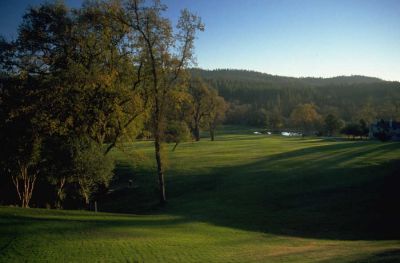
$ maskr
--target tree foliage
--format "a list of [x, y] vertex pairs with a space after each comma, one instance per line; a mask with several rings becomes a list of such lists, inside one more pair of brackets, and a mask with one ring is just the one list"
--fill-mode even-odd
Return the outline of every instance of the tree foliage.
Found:
[[113, 161], [110, 157], [103, 154], [102, 146], [94, 142], [90, 139], [84, 138], [79, 138], [71, 141], [70, 147], [72, 152], [71, 166], [70, 171], [73, 182], [79, 186], [79, 192], [83, 198], [86, 205], [89, 205], [92, 195], [100, 185], [108, 186], [113, 174], [114, 165]]
[[315, 105], [311, 104], [300, 104], [293, 110], [290, 116], [292, 122], [295, 127], [298, 127], [302, 129], [303, 133], [309, 133], [316, 130], [321, 120], [321, 117], [317, 112]]
[[330, 136], [334, 135], [337, 132], [342, 128], [344, 124], [342, 120], [338, 118], [335, 114], [329, 114], [325, 117], [324, 121], [324, 124], [327, 135]]

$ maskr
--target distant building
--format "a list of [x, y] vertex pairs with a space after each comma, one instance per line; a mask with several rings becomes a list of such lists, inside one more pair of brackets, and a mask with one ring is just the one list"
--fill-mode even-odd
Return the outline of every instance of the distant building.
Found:
[[371, 124], [369, 131], [369, 137], [370, 139], [391, 140], [400, 140], [400, 122], [392, 121], [393, 120], [388, 121], [384, 121], [383, 119], [379, 121], [374, 122], [376, 123]]

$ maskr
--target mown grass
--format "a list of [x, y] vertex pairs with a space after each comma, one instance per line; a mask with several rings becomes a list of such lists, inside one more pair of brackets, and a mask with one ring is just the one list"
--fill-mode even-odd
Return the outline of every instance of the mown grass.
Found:
[[[166, 173], [168, 204], [164, 207], [157, 207], [155, 165], [153, 158], [152, 142], [139, 142], [113, 152], [118, 161], [117, 172], [118, 178], [112, 187], [115, 191], [98, 202], [102, 211], [134, 213], [130, 214], [95, 213], [82, 211], [57, 211], [0, 207], [0, 262], [20, 261], [129, 262], [393, 262], [400, 261], [399, 193], [400, 181], [400, 143], [386, 143], [362, 141], [331, 141], [319, 139], [284, 138], [276, 136], [253, 135], [250, 130], [234, 127], [228, 127], [220, 133], [215, 142], [204, 140], [198, 143], [183, 143], [172, 153], [172, 145], [166, 146], [165, 153], [168, 157], [168, 169]], [[134, 179], [134, 188], [128, 188], [128, 179]]]

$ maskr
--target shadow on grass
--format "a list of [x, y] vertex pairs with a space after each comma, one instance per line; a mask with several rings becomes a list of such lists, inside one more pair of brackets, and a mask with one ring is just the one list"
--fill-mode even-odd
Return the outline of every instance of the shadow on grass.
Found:
[[[233, 159], [231, 167], [215, 168], [205, 174], [201, 172], [177, 176], [179, 171], [169, 171], [176, 176], [167, 177], [169, 204], [164, 208], [155, 208], [156, 198], [154, 174], [147, 170], [135, 170], [136, 173], [149, 176], [132, 177], [132, 169], [127, 166], [119, 166], [117, 171], [122, 181], [132, 178], [138, 179], [135, 188], [121, 188], [108, 196], [99, 204], [101, 211], [150, 213], [169, 214], [158, 217], [145, 216], [96, 214], [78, 211], [51, 211], [32, 209], [1, 208], [0, 213], [0, 254], [13, 252], [14, 247], [23, 243], [26, 236], [36, 237], [42, 235], [44, 240], [49, 240], [49, 235], [61, 235], [75, 241], [84, 238], [94, 239], [98, 237], [114, 239], [149, 235], [155, 230], [178, 227], [191, 222], [199, 222], [264, 233], [299, 237], [336, 240], [400, 240], [400, 216], [398, 207], [400, 202], [400, 160], [393, 157], [385, 162], [377, 157], [399, 149], [400, 143], [369, 143], [347, 142], [310, 147], [265, 157], [244, 165], [237, 165]], [[400, 259], [400, 249], [394, 249], [366, 256], [361, 254], [359, 262], [394, 262]]]
[[339, 240], [400, 240], [400, 214], [398, 208], [400, 201], [400, 160], [390, 160], [383, 163], [368, 162], [368, 157], [381, 155], [398, 149], [399, 143], [375, 144], [367, 144], [355, 142], [312, 147], [267, 157], [246, 165], [227, 167], [213, 170], [209, 175], [195, 175], [175, 177], [174, 181], [169, 184], [170, 204], [164, 211], [194, 220], [241, 229], [282, 235]]
[[378, 253], [377, 253], [371, 256], [362, 258], [361, 260], [355, 261], [358, 262], [379, 263], [388, 263], [399, 262], [400, 258], [400, 249], [393, 249]]
[[[399, 149], [400, 143], [370, 143], [346, 142], [318, 146], [314, 146], [257, 159], [257, 161], [243, 165], [236, 165], [233, 159], [231, 167], [215, 168], [205, 174], [191, 174], [176, 176], [179, 171], [169, 171], [176, 174], [167, 178], [167, 186], [169, 202], [165, 208], [158, 208], [154, 174], [147, 170], [136, 170], [135, 172], [144, 175], [136, 177], [135, 188], [121, 188], [107, 196], [99, 205], [100, 211], [139, 213], [143, 214], [152, 213], [175, 215], [179, 218], [164, 221], [154, 220], [102, 220], [94, 222], [76, 219], [75, 221], [51, 218], [49, 222], [73, 222], [82, 224], [88, 227], [103, 228], [119, 226], [165, 226], [197, 221], [240, 229], [280, 235], [337, 240], [400, 240], [400, 216], [398, 206], [400, 202], [400, 159], [389, 159], [385, 162], [376, 162], [376, 157]], [[129, 167], [118, 167], [121, 181], [133, 177]], [[30, 222], [46, 222], [31, 217]], [[14, 220], [23, 220], [17, 216]]]
[[[389, 249], [384, 251], [371, 254], [367, 256], [364, 254], [359, 255], [358, 259], [354, 260], [349, 260], [345, 258], [343, 258], [342, 262], [347, 263], [365, 263], [363, 262], [372, 263], [390, 263], [399, 262], [400, 260], [400, 249]], [[319, 263], [328, 263], [333, 261], [330, 259], [328, 260], [319, 261]]]
[[112, 184], [111, 191], [106, 196], [102, 196], [97, 199], [99, 211], [131, 213], [138, 214], [136, 213], [143, 214], [153, 213], [158, 207], [159, 202], [156, 198], [158, 193], [157, 187], [157, 182], [152, 172], [145, 169], [141, 169], [140, 167], [134, 167], [124, 164], [117, 164], [114, 172], [118, 177], [117, 183]]
[[[145, 218], [132, 215], [127, 215], [119, 214], [115, 216], [108, 214], [96, 214], [87, 212], [69, 211], [61, 211], [37, 209], [28, 210], [19, 208], [11, 208], [3, 207], [0, 213], [0, 258], [3, 253], [13, 251], [13, 246], [18, 246], [25, 240], [32, 238], [40, 238], [45, 240], [52, 236], [59, 238], [69, 237], [67, 238], [78, 241], [84, 239], [96, 238], [97, 237], [115, 239], [130, 237], [135, 238], [151, 234], [152, 229], [165, 229], [186, 223], [187, 219], [176, 216], [159, 217], [155, 219], [150, 217]], [[111, 228], [113, 231], [106, 231]]]

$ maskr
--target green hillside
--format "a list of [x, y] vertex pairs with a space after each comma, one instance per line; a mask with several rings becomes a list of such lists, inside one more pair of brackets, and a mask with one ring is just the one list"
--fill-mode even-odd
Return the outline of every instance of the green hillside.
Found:
[[347, 122], [358, 122], [361, 118], [371, 123], [377, 119], [400, 120], [400, 83], [382, 80], [377, 78], [361, 76], [341, 76], [330, 78], [298, 78], [278, 76], [252, 71], [224, 69], [218, 70], [191, 69], [192, 75], [203, 78], [211, 87], [217, 89], [219, 93], [230, 105], [225, 123], [230, 124], [244, 124], [252, 126], [265, 126], [268, 115], [278, 115], [284, 122], [284, 126], [290, 127], [290, 115], [298, 105], [310, 103], [314, 104], [321, 115], [335, 114]]
[[[162, 208], [156, 206], [157, 199], [152, 142], [145, 141], [126, 146], [125, 150], [112, 152], [118, 161], [116, 181], [112, 185], [113, 192], [99, 201], [99, 209], [103, 211], [136, 213], [132, 214], [117, 214], [0, 207], [0, 262], [42, 261], [83, 262], [302, 262], [394, 262], [400, 260], [399, 194], [400, 144], [368, 141], [335, 141], [319, 139], [284, 138], [276, 136], [252, 135], [253, 131], [226, 127], [214, 142], [185, 143], [179, 146], [175, 152], [171, 152], [172, 144], [165, 149], [168, 154], [167, 188], [168, 204]], [[128, 188], [128, 179], [133, 179], [134, 187]]]
[[299, 78], [275, 75], [253, 71], [248, 70], [226, 69], [206, 70], [195, 68], [196, 69], [191, 69], [191, 73], [196, 76], [200, 76], [207, 79], [232, 80], [238, 81], [242, 81], [263, 82], [267, 84], [279, 84], [283, 85], [288, 84], [307, 85], [314, 86], [339, 85], [364, 84], [375, 84], [379, 83], [388, 82], [381, 79], [373, 77], [363, 76], [357, 75], [345, 76], [341, 76], [326, 78], [304, 77]]

